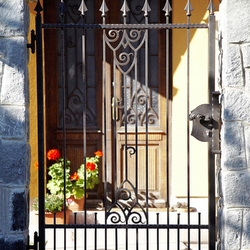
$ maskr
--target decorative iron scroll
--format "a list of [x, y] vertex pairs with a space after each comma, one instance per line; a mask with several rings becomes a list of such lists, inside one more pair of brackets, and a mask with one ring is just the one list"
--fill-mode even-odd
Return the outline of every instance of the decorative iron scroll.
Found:
[[[158, 86], [157, 82], [151, 82], [149, 88], [144, 85], [145, 79], [145, 70], [140, 62], [144, 59], [144, 48], [146, 39], [148, 39], [148, 33], [144, 30], [138, 30], [134, 29], [128, 30], [112, 30], [105, 32], [105, 41], [107, 45], [113, 52], [113, 63], [115, 68], [118, 69], [123, 76], [122, 87], [122, 97], [118, 99], [117, 106], [122, 112], [122, 119], [123, 125], [133, 125], [137, 123], [138, 126], [142, 126], [146, 124], [155, 126], [158, 125], [158, 104], [157, 89], [153, 90], [151, 86]], [[141, 67], [138, 66], [139, 63]]]
[[[113, 65], [122, 75], [122, 81], [121, 86], [113, 80], [117, 87], [121, 89], [121, 96], [116, 97], [117, 103], [116, 102], [117, 107], [120, 111], [122, 126], [128, 125], [145, 126], [145, 124], [152, 126], [159, 126], [158, 105], [158, 85], [157, 78], [150, 75], [153, 72], [157, 72], [158, 65], [157, 61], [150, 65], [151, 57], [146, 47], [149, 42], [149, 48], [157, 47], [157, 44], [152, 44], [152, 37], [158, 37], [151, 33], [144, 29], [131, 29], [113, 29], [105, 31], [105, 41], [107, 45], [113, 53]], [[145, 22], [145, 16], [152, 10], [149, 6], [149, 1], [124, 1], [121, 9], [122, 15], [124, 18], [124, 24], [126, 23], [125, 19], [129, 19], [129, 22], [136, 24]], [[144, 64], [145, 60], [151, 72], [146, 72], [147, 69]], [[106, 14], [108, 10], [106, 7], [102, 14]], [[149, 79], [146, 79], [146, 74], [149, 74]], [[145, 59], [149, 57], [149, 61]], [[149, 83], [146, 85], [146, 80]]]
[[136, 149], [134, 147], [130, 146], [128, 146], [127, 149], [127, 151], [130, 156], [131, 158], [132, 156], [132, 155], [136, 154]]
[[[108, 223], [112, 223], [116, 224], [121, 223], [130, 224], [128, 223], [138, 224], [142, 224], [146, 223], [147, 219], [147, 214], [145, 210], [141, 204], [140, 204], [138, 199], [137, 196], [138, 195], [136, 190], [132, 183], [128, 180], [124, 180], [121, 184], [116, 191], [115, 201], [108, 210], [106, 216]], [[126, 188], [123, 186], [127, 186]]]
[[[81, 129], [83, 125], [83, 112], [85, 112], [86, 118], [86, 125], [90, 127], [96, 126], [96, 93], [97, 85], [95, 77], [95, 68], [94, 57], [91, 53], [95, 50], [94, 44], [91, 42], [89, 37], [93, 37], [94, 30], [85, 31], [88, 45], [85, 52], [85, 59], [88, 65], [88, 71], [86, 77], [86, 92], [87, 96], [85, 109], [84, 107], [85, 103], [84, 94], [83, 81], [82, 77], [83, 73], [83, 69], [82, 56], [81, 58], [83, 48], [81, 44], [83, 33], [83, 29], [64, 29], [64, 41], [59, 38], [59, 54], [58, 58], [59, 68], [59, 75], [61, 75], [62, 68], [61, 64], [62, 57], [61, 52], [64, 45], [65, 54], [71, 57], [65, 56], [65, 75], [64, 79], [66, 87], [63, 95], [63, 84], [61, 78], [59, 77], [60, 80], [58, 88], [59, 103], [62, 103], [62, 99], [65, 98], [65, 111], [59, 106], [59, 123], [62, 127], [64, 121], [67, 128], [77, 128]], [[65, 23], [77, 24], [81, 24], [83, 20], [78, 4], [81, 2], [68, 1], [65, 3], [61, 0], [60, 7], [60, 15], [64, 20]], [[93, 3], [88, 3], [90, 11], [93, 11]], [[82, 2], [81, 9], [86, 11], [86, 7], [83, 6], [84, 2]], [[92, 14], [88, 21], [92, 21]]]

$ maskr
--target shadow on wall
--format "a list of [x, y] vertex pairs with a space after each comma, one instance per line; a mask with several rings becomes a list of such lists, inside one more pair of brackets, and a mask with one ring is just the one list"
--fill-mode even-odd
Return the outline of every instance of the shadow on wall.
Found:
[[[13, 183], [13, 185], [23, 184], [27, 185], [29, 178], [27, 174], [29, 170], [28, 168], [29, 164], [29, 146], [27, 145], [28, 137], [28, 113], [27, 109], [28, 97], [28, 79], [26, 70], [27, 60], [26, 38], [22, 37], [19, 31], [17, 36], [14, 27], [20, 25], [19, 23], [12, 20], [10, 20], [10, 26], [13, 27], [13, 32], [16, 36], [9, 37], [8, 34], [1, 37], [0, 48], [0, 119], [1, 150], [0, 165], [3, 169], [0, 173], [0, 180], [2, 179], [4, 183]], [[10, 13], [8, 9], [5, 5], [6, 12]], [[12, 34], [11, 28], [8, 32]], [[7, 23], [6, 19], [3, 23]]]

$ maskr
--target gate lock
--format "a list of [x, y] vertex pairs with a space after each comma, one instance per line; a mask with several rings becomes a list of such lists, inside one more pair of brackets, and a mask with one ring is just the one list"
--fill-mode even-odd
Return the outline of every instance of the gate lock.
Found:
[[193, 127], [191, 133], [191, 135], [197, 139], [198, 140], [204, 142], [208, 142], [212, 143], [212, 152], [215, 153], [219, 153], [220, 151], [219, 145], [220, 139], [219, 141], [220, 113], [220, 107], [218, 98], [219, 94], [219, 92], [214, 92], [212, 95], [212, 104], [204, 104], [200, 105], [190, 112], [189, 116], [189, 120], [194, 122], [193, 123]]
[[33, 55], [35, 52], [35, 44], [36, 38], [35, 31], [33, 30], [31, 30], [31, 43], [27, 44], [27, 48], [30, 48]]

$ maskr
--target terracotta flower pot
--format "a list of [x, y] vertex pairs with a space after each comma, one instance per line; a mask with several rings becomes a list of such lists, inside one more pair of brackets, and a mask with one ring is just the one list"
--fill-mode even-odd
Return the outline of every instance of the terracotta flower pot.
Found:
[[64, 211], [57, 212], [55, 213], [56, 215], [56, 219], [55, 223], [54, 222], [54, 213], [45, 213], [45, 224], [63, 224], [68, 224], [69, 222], [70, 214], [73, 212], [69, 209], [67, 209], [66, 212], [66, 220], [64, 223]]
[[80, 199], [75, 199], [74, 196], [71, 196], [71, 197], [67, 199], [67, 201], [69, 209], [71, 209], [73, 211], [83, 211], [84, 209], [84, 199], [85, 201], [84, 197]]

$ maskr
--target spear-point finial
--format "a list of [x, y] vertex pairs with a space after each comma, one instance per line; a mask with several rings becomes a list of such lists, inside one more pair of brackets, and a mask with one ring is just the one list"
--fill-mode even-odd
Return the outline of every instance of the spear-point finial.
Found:
[[63, 0], [61, 0], [59, 7], [60, 16], [63, 17], [67, 9], [65, 4]]
[[126, 17], [126, 13], [130, 11], [129, 6], [128, 8], [127, 2], [128, 1], [124, 0], [124, 2], [121, 9], [120, 8], [121, 12], [123, 12], [122, 16], [123, 14], [123, 17]]
[[40, 0], [38, 0], [36, 6], [34, 10], [38, 13], [40, 13], [43, 9], [40, 3]]
[[172, 11], [172, 8], [169, 2], [169, 0], [167, 0], [163, 9], [164, 12], [165, 10], [165, 16], [169, 16], [171, 11]]
[[102, 4], [99, 10], [100, 12], [101, 10], [103, 18], [105, 15], [106, 17], [106, 12], [110, 11], [109, 10], [107, 7], [105, 0], [103, 0]]
[[144, 12], [144, 16], [148, 16], [148, 15], [151, 10], [151, 9], [147, 0], [145, 0], [144, 7], [143, 5], [142, 11]]
[[207, 10], [208, 10], [210, 15], [213, 15], [215, 10], [216, 10], [216, 9], [213, 3], [213, 0], [210, 0]]
[[191, 1], [189, 0], [188, 1], [184, 9], [184, 11], [185, 9], [187, 13], [186, 14], [187, 16], [191, 16], [191, 12], [194, 10], [191, 4]]
[[82, 16], [86, 15], [85, 14], [85, 12], [89, 11], [88, 10], [87, 8], [84, 0], [82, 0], [81, 4], [78, 10], [79, 11], [80, 11]]

